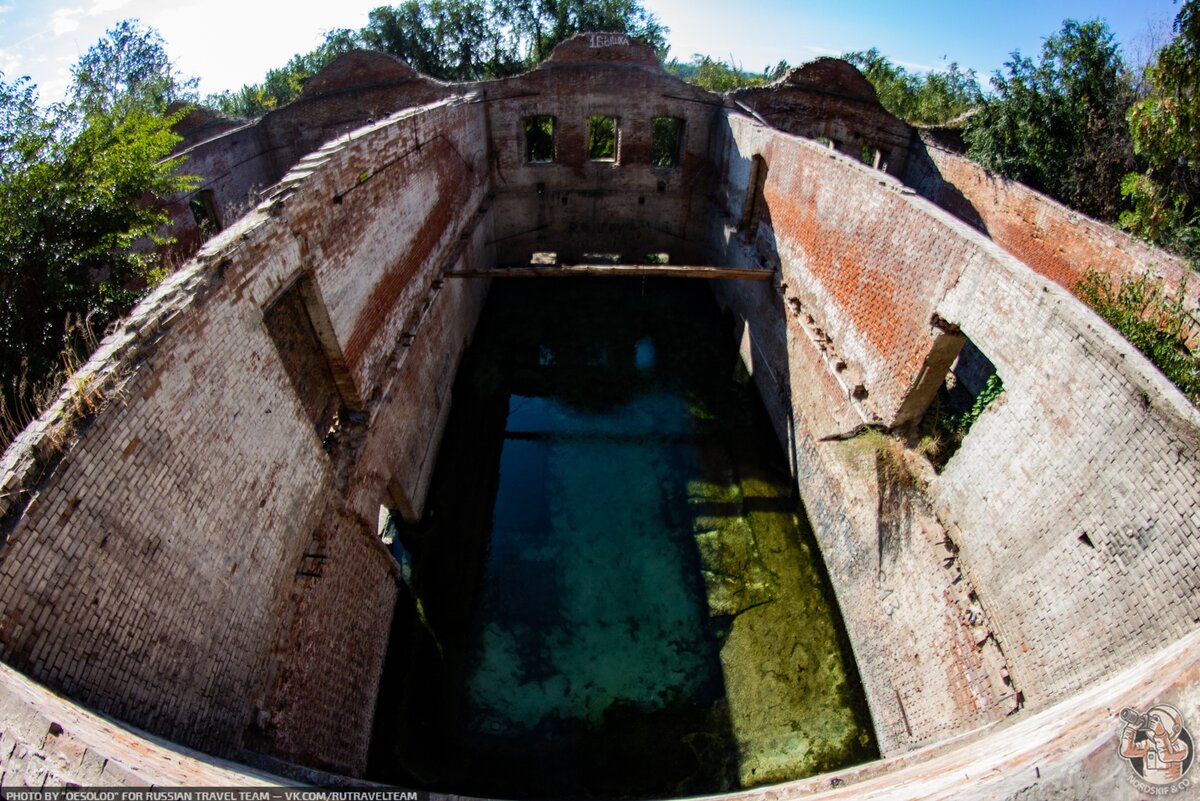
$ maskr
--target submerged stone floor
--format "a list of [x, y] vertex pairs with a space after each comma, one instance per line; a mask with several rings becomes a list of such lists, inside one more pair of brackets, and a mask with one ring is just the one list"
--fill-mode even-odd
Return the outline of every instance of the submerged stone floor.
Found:
[[378, 779], [465, 793], [511, 797], [629, 797], [695, 795], [796, 778], [870, 759], [877, 754], [862, 694], [817, 551], [776, 441], [753, 391], [742, 379], [729, 328], [703, 284], [680, 281], [571, 281], [494, 287], [455, 390], [454, 408], [439, 460], [426, 521], [397, 533], [414, 564], [411, 595], [402, 600], [384, 679], [371, 772]]

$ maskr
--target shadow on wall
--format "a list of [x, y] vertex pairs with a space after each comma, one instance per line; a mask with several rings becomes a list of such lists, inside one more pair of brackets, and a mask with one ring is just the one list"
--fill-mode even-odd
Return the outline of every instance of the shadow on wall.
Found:
[[944, 178], [936, 163], [930, 156], [924, 138], [915, 134], [911, 141], [908, 160], [903, 178], [904, 182], [916, 190], [919, 194], [973, 227], [984, 235], [991, 237], [987, 225], [975, 206], [956, 186]]

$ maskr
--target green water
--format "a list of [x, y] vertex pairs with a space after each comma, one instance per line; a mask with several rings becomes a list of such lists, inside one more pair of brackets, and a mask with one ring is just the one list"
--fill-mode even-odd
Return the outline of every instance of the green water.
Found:
[[384, 677], [369, 776], [409, 786], [512, 798], [612, 798], [694, 795], [801, 777], [875, 756], [864, 703], [815, 548], [774, 436], [753, 390], [741, 381], [730, 323], [720, 316], [703, 282], [557, 279], [495, 282], [454, 390], [454, 404], [438, 461], [425, 520], [399, 529], [398, 544], [412, 554], [412, 587], [400, 600]]

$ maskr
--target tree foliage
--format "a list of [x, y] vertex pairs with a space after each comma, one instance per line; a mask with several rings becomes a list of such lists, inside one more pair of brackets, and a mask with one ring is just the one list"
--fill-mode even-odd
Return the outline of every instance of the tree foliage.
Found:
[[417, 70], [432, 77], [455, 82], [492, 79], [520, 74], [548, 57], [554, 46], [578, 33], [589, 31], [623, 32], [665, 54], [667, 29], [636, 0], [407, 0], [399, 5], [378, 7], [369, 13], [367, 26], [357, 31], [343, 29], [330, 33], [317, 49], [294, 57], [286, 66], [269, 72], [263, 82], [209, 97], [206, 102], [226, 113], [244, 117], [256, 117], [295, 98], [312, 76], [337, 56], [358, 47], [394, 54]]
[[856, 66], [873, 85], [881, 103], [889, 111], [913, 125], [938, 125], [947, 123], [959, 117], [982, 102], [983, 95], [974, 71], [961, 69], [953, 62], [943, 71], [933, 71], [924, 74], [909, 71], [893, 63], [873, 47], [866, 51], [856, 51], [843, 54], [842, 58]]
[[669, 73], [709, 91], [721, 93], [740, 88], [762, 86], [778, 80], [791, 68], [787, 61], [780, 61], [775, 66], [766, 68], [759, 74], [745, 72], [732, 60], [728, 62], [701, 54], [695, 54], [690, 62], [682, 63], [674, 59], [665, 66]]
[[19, 409], [31, 414], [37, 385], [52, 380], [65, 352], [77, 352], [86, 345], [72, 334], [71, 321], [86, 319], [98, 329], [127, 310], [155, 279], [157, 264], [153, 248], [168, 217], [151, 200], [180, 192], [194, 185], [168, 157], [180, 138], [171, 129], [187, 108], [165, 115], [164, 106], [183, 97], [189, 82], [180, 80], [162, 51], [158, 34], [122, 22], [84, 56], [75, 67], [69, 102], [40, 110], [28, 79], [0, 83], [0, 97], [5, 101], [0, 116], [0, 375], [8, 427]]
[[268, 71], [262, 84], [246, 84], [235, 92], [228, 91], [208, 96], [204, 104], [231, 115], [249, 118], [258, 117], [296, 98], [310, 79], [339, 55], [362, 46], [359, 33], [348, 29], [337, 29], [326, 34], [321, 44], [310, 52], [294, 55], [285, 66]]
[[1186, 309], [1186, 292], [1183, 284], [1172, 292], [1166, 291], [1160, 282], [1145, 274], [1135, 279], [1125, 279], [1115, 284], [1107, 275], [1091, 271], [1075, 287], [1075, 292], [1151, 361], [1196, 404], [1200, 404], [1200, 354], [1193, 354], [1186, 344], [1197, 332], [1198, 323]]
[[1147, 72], [1149, 95], [1131, 108], [1128, 115], [1134, 149], [1146, 165], [1143, 171], [1129, 173], [1122, 184], [1122, 190], [1132, 207], [1121, 215], [1121, 223], [1135, 233], [1183, 252], [1200, 265], [1200, 95], [1196, 92], [1200, 82], [1200, 0], [1185, 0], [1175, 22], [1175, 38], [1161, 50]]
[[1015, 52], [1006, 64], [1006, 73], [997, 72], [993, 78], [996, 96], [987, 98], [969, 120], [965, 132], [969, 155], [988, 169], [1052, 195], [1067, 204], [1102, 219], [1115, 220], [1121, 209], [1120, 178], [1134, 167], [1133, 150], [1125, 115], [1133, 101], [1132, 84], [1111, 31], [1101, 20], [1082, 23], [1066, 19], [1061, 30], [1047, 39], [1038, 62]]
[[151, 113], [163, 113], [171, 104], [195, 102], [198, 98], [196, 91], [197, 79], [182, 76], [167, 55], [164, 42], [158, 32], [133, 20], [123, 20], [107, 31], [72, 67], [73, 82], [70, 88], [70, 100], [82, 114], [118, 114], [136, 109]]

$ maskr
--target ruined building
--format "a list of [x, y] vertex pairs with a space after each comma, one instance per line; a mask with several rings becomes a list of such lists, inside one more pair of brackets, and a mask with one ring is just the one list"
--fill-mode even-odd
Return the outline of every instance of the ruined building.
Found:
[[[199, 249], [108, 338], [54, 406], [7, 450], [0, 473], [0, 783], [248, 784], [304, 769], [362, 775], [400, 570], [376, 532], [380, 506], [419, 519], [462, 354], [495, 271], [611, 253], [620, 263], [728, 271], [710, 283], [718, 303], [732, 314], [745, 361], [790, 460], [848, 630], [883, 759], [769, 791], [833, 797], [1049, 798], [1134, 796], [1116, 746], [1119, 710], [1169, 702], [1200, 727], [1200, 413], [1141, 355], [1070, 293], [1089, 268], [1120, 277], [1150, 272], [1174, 286], [1186, 268], [1179, 261], [981, 169], [885, 112], [861, 74], [837, 59], [811, 62], [772, 86], [717, 96], [667, 76], [651, 51], [619, 36], [590, 34], [563, 43], [545, 64], [520, 77], [474, 84], [439, 84], [384, 54], [349, 53], [316, 77], [297, 101], [249, 124], [196, 113], [186, 123], [188, 167], [204, 184], [175, 205], [180, 242]], [[910, 453], [911, 488], [890, 485], [874, 458], [847, 452], [845, 440], [868, 426], [901, 432], [917, 426], [947, 377], [976, 396], [993, 373], [1004, 386], [940, 473]], [[612, 151], [592, 147], [594, 126], [614, 132]]]

